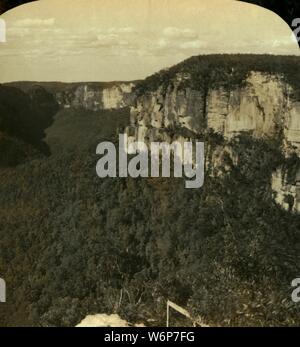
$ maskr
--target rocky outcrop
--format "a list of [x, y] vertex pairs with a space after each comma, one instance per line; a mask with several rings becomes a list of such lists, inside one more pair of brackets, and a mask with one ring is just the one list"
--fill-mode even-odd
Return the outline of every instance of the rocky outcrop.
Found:
[[165, 92], [163, 90], [163, 86], [160, 86], [155, 92], [148, 92], [137, 98], [135, 106], [131, 108], [131, 126], [161, 129], [169, 129], [179, 127], [185, 128], [194, 132], [197, 133], [205, 127], [203, 112], [205, 100], [203, 97], [201, 92], [190, 88], [182, 88], [181, 84], [183, 80], [188, 80], [189, 76], [178, 74], [169, 84]]
[[131, 324], [128, 322], [120, 318], [120, 316], [116, 314], [106, 315], [108, 314], [97, 314], [93, 315], [89, 315], [84, 318], [76, 327], [128, 327], [132, 326], [137, 327], [144, 327], [144, 324]]
[[[225, 137], [231, 137], [238, 133], [245, 131], [252, 132], [254, 136], [261, 136], [265, 134], [274, 134], [282, 122], [281, 116], [287, 111], [288, 98], [287, 93], [287, 85], [281, 81], [280, 76], [271, 76], [256, 72], [252, 72], [246, 81], [246, 85], [240, 89], [232, 90], [226, 92], [222, 89], [210, 91], [208, 99], [208, 111], [207, 116], [208, 122], [208, 126], [217, 132], [223, 133]], [[221, 117], [217, 115], [221, 113]]]
[[[250, 71], [243, 84], [229, 88], [221, 86], [209, 86], [207, 90], [193, 89], [191, 81], [193, 77], [187, 73], [176, 73], [168, 83], [159, 85], [155, 90], [146, 91], [136, 99], [135, 104], [131, 108], [131, 125], [126, 129], [131, 141], [165, 141], [170, 142], [175, 140], [184, 141], [196, 136], [201, 136], [209, 130], [220, 134], [228, 141], [239, 134], [247, 132], [256, 138], [267, 137], [276, 137], [283, 133], [283, 147], [286, 158], [294, 154], [300, 157], [300, 101], [294, 98], [293, 88], [287, 81], [282, 74], [271, 74], [255, 71]], [[287, 209], [300, 212], [299, 180], [287, 185], [284, 179], [284, 174], [279, 167], [272, 180], [272, 187], [277, 194], [276, 201]], [[218, 148], [217, 152], [211, 155], [213, 172], [221, 173], [218, 169], [223, 151]], [[226, 151], [233, 155], [227, 147]], [[293, 196], [287, 199], [286, 196]]]
[[56, 97], [61, 107], [66, 108], [72, 108], [70, 107], [78, 108], [82, 107], [88, 110], [95, 111], [103, 109], [116, 109], [126, 107], [130, 103], [131, 97], [131, 92], [134, 85], [133, 83], [127, 83], [115, 83], [111, 85], [106, 87], [100, 86], [96, 86], [92, 84], [84, 84], [61, 91], [56, 93]]
[[300, 103], [299, 101], [295, 102], [290, 101], [288, 107], [288, 112], [286, 113], [285, 122], [285, 138], [287, 142], [287, 144], [291, 146], [291, 151], [295, 150], [298, 154], [299, 157], [300, 155]]
[[283, 80], [282, 76], [265, 74], [252, 71], [246, 81], [245, 86], [231, 90], [225, 90], [224, 88], [210, 89], [205, 97], [201, 91], [194, 90], [188, 87], [182, 88], [182, 80], [189, 80], [190, 76], [178, 75], [172, 80], [164, 93], [162, 86], [153, 92], [148, 92], [136, 99], [136, 104], [131, 110], [131, 126], [162, 129], [178, 127], [187, 129], [199, 134], [205, 129], [211, 128], [228, 139], [242, 132], [251, 132], [253, 136], [274, 135], [281, 126], [284, 130], [287, 143], [298, 148], [300, 144], [300, 102], [294, 101], [290, 98], [291, 87]]
[[295, 178], [290, 182], [287, 179], [286, 174], [282, 168], [278, 168], [272, 176], [272, 188], [274, 192], [274, 197], [276, 202], [282, 206], [286, 210], [296, 212], [300, 212], [300, 169], [297, 173]]

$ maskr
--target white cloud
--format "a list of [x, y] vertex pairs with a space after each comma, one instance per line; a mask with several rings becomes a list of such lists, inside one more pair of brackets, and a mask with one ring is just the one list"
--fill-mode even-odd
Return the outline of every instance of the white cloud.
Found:
[[190, 41], [184, 42], [180, 44], [180, 48], [185, 49], [193, 49], [202, 48], [206, 46], [206, 43], [202, 41], [198, 40], [193, 40], [195, 41]]
[[158, 40], [158, 44], [157, 42], [159, 48], [164, 48], [168, 46], [168, 41], [163, 38], [162, 38]]
[[119, 36], [115, 34], [101, 34], [97, 36], [97, 39], [100, 41], [106, 40], [113, 41], [119, 38]]
[[284, 37], [278, 38], [272, 41], [272, 47], [281, 47], [291, 45], [293, 45], [298, 42], [297, 41], [296, 37], [293, 32], [292, 32], [290, 37]]
[[163, 34], [168, 37], [175, 38], [188, 38], [190, 39], [195, 38], [197, 37], [197, 33], [193, 30], [188, 28], [182, 29], [174, 27], [168, 27], [163, 30]]
[[93, 41], [91, 41], [91, 46], [94, 47], [110, 47], [118, 45], [120, 40], [119, 36], [115, 34], [101, 34], [97, 36], [97, 40]]
[[55, 18], [41, 19], [34, 19], [29, 18], [25, 19], [19, 20], [14, 23], [16, 27], [23, 27], [27, 28], [30, 27], [34, 27], [47, 26], [45, 27], [53, 26], [55, 23]]
[[109, 32], [114, 33], [120, 33], [129, 34], [136, 33], [136, 30], [134, 28], [130, 27], [122, 27], [120, 28], [112, 28], [108, 30]]
[[18, 20], [12, 23], [8, 26], [7, 31], [8, 35], [12, 38], [18, 37], [23, 38], [26, 36], [31, 36], [35, 33], [40, 35], [49, 32], [53, 34], [61, 33], [61, 29], [54, 27], [55, 22], [55, 18], [41, 19], [32, 19], [28, 18], [26, 19]]

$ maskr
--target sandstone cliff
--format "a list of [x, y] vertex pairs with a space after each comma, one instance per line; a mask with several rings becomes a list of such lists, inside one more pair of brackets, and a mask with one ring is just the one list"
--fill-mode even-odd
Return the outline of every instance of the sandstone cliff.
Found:
[[78, 86], [68, 88], [62, 91], [56, 92], [56, 98], [61, 107], [65, 108], [69, 108], [73, 107], [77, 108], [82, 107], [88, 110], [96, 111], [103, 109], [114, 109], [121, 108], [127, 106], [130, 101], [131, 92], [134, 85], [133, 83], [127, 83], [123, 82], [121, 83], [114, 83], [105, 87], [91, 84], [82, 84]]
[[[281, 138], [282, 152], [287, 159], [294, 155], [300, 158], [300, 101], [294, 84], [289, 82], [289, 76], [280, 70], [274, 72], [251, 69], [244, 74], [238, 83], [233, 82], [228, 86], [222, 80], [236, 79], [236, 65], [230, 67], [223, 76], [217, 70], [218, 78], [212, 77], [214, 66], [209, 69], [210, 78], [206, 79], [208, 70], [198, 75], [188, 71], [192, 62], [189, 62], [183, 68], [162, 72], [160, 76], [151, 77], [137, 91], [138, 95], [131, 109], [131, 123], [127, 130], [131, 140], [156, 141], [188, 140], [192, 138], [201, 138], [210, 131], [222, 135], [227, 145], [215, 149], [210, 156], [214, 168], [213, 173], [217, 172], [216, 167], [225, 165], [220, 158], [226, 151], [234, 159], [234, 152], [230, 147], [230, 139], [244, 133], [249, 133], [255, 138]], [[298, 162], [296, 162], [296, 172], [291, 182], [287, 182], [284, 167], [279, 167], [274, 174], [272, 180], [272, 187], [275, 193], [276, 201], [285, 208], [300, 212], [300, 174]], [[244, 64], [241, 58], [240, 64]]]

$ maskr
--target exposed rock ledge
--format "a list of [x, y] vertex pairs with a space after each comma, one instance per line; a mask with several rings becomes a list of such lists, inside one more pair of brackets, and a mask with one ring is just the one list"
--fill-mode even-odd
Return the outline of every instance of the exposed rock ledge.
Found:
[[124, 82], [120, 83], [115, 83], [111, 86], [106, 88], [97, 87], [89, 84], [85, 84], [78, 86], [75, 90], [71, 89], [56, 93], [57, 100], [61, 107], [66, 108], [72, 108], [70, 107], [78, 108], [82, 107], [88, 110], [96, 111], [103, 109], [116, 109], [126, 107], [130, 102], [132, 88], [134, 87], [134, 83], [128, 82], [129, 83]]
[[[133, 325], [132, 325], [126, 321], [120, 318], [119, 315], [115, 314], [108, 315], [106, 314], [98, 314], [94, 315], [89, 315], [84, 318], [76, 327], [128, 327], [133, 326]], [[138, 325], [134, 325], [135, 327], [142, 327], [145, 325], [141, 324], [136, 324]]]
[[[190, 131], [196, 134], [200, 134], [209, 129], [221, 134], [228, 140], [237, 135], [244, 132], [249, 132], [255, 137], [261, 137], [265, 136], [272, 137], [277, 136], [279, 130], [282, 130], [284, 150], [287, 157], [294, 153], [300, 156], [300, 101], [293, 98], [293, 89], [286, 81], [282, 75], [276, 74], [272, 75], [253, 71], [248, 76], [244, 85], [227, 90], [221, 87], [211, 88], [205, 93], [190, 88], [190, 74], [177, 73], [175, 77], [169, 81], [167, 87], [162, 85], [153, 91], [147, 91], [137, 98], [131, 109], [131, 123], [127, 130], [130, 140], [147, 141], [165, 141], [169, 142], [173, 140], [182, 141], [190, 139], [175, 131], [181, 129]], [[288, 209], [285, 195], [292, 195], [294, 200], [292, 210], [300, 212], [299, 182], [295, 182], [291, 185], [286, 185], [279, 168], [273, 176], [272, 183], [273, 188], [277, 193], [276, 201]]]

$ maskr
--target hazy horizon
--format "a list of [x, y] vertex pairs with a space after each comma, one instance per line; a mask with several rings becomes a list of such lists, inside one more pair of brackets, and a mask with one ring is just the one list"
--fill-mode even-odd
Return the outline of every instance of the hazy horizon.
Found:
[[88, 7], [85, 0], [42, 0], [26, 4], [9, 11], [0, 17], [6, 21], [7, 29], [7, 43], [0, 43], [0, 83], [19, 82], [63, 82], [61, 83], [132, 81], [141, 80], [154, 73], [172, 66], [192, 56], [215, 54], [262, 54], [299, 56], [300, 52], [296, 39], [288, 25], [278, 16], [270, 11], [255, 5], [229, 0], [204, 0], [200, 2], [196, 0], [128, 0], [125, 8], [123, 0], [91, 0]]
[[[148, 75], [143, 78], [139, 79], [127, 80], [109, 80], [105, 81], [97, 80], [92, 81], [90, 80], [66, 81], [56, 80], [47, 80], [49, 81], [41, 80], [15, 80], [4, 82], [0, 82], [0, 84], [26, 83], [48, 83], [69, 84], [78, 84], [82, 83], [95, 84], [99, 83], [101, 84], [122, 83], [131, 83], [141, 81], [148, 77], [152, 75], [153, 74], [149, 75]], [[268, 54], [252, 54], [246, 53], [244, 54], [238, 54], [244, 56], [248, 55], [259, 56], [261, 56], [268, 55]], [[297, 57], [297, 55], [281, 55], [269, 54], [270, 55], [280, 57], [280, 56], [285, 57]], [[175, 65], [170, 66], [154, 72], [154, 73], [159, 72], [165, 70], [167, 70], [177, 64], [173, 64]], [[236, 55], [234, 54], [218, 54], [221, 55]], [[213, 56], [216, 54], [207, 54], [207, 56]], [[198, 56], [204, 56], [205, 54], [201, 55]], [[188, 60], [190, 58], [188, 58], [184, 60]], [[192, 58], [193, 56], [189, 57]], [[182, 62], [177, 62], [180, 63]]]

